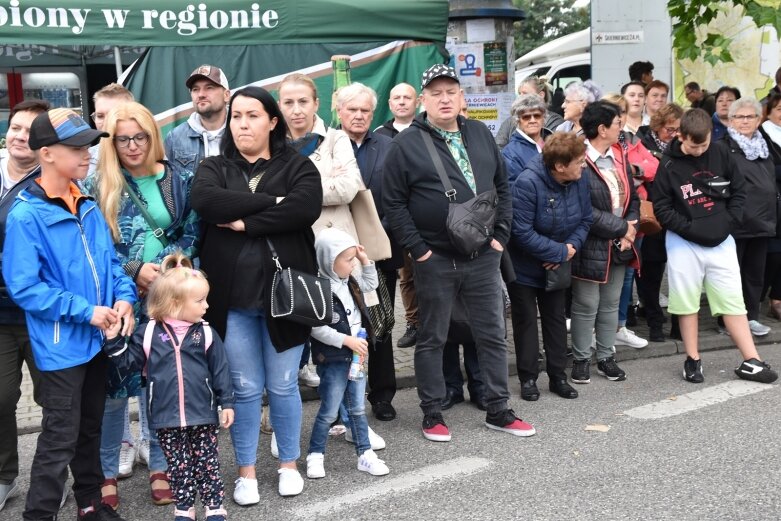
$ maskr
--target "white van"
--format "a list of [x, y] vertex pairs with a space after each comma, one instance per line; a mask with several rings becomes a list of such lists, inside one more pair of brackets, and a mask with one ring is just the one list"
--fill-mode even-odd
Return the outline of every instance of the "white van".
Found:
[[515, 86], [519, 85], [522, 81], [530, 76], [545, 76], [553, 87], [555, 91], [563, 88], [572, 81], [584, 81], [591, 78], [590, 29], [585, 29], [548, 42], [515, 60]]

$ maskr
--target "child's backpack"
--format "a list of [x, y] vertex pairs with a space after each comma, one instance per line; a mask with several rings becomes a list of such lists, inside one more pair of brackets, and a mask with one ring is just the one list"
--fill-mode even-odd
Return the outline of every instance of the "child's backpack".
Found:
[[[155, 319], [150, 319], [145, 329], [143, 341], [143, 348], [145, 356], [145, 362], [142, 370], [142, 374], [145, 378], [147, 374], [146, 368], [147, 362], [150, 356], [152, 337], [156, 323]], [[202, 323], [204, 332], [204, 351], [208, 350], [211, 345], [213, 340], [211, 327], [209, 326], [208, 322], [203, 321]]]

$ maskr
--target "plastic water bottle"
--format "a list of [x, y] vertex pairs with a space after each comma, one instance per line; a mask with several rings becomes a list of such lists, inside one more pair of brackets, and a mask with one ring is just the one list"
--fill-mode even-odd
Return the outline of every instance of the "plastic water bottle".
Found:
[[[353, 352], [352, 356], [352, 360], [349, 368], [348, 375], [348, 379], [354, 381], [362, 380], [365, 376], [361, 360], [361, 356], [357, 353]], [[365, 329], [361, 328], [357, 334], [357, 338], [362, 339], [367, 339], [367, 334]]]

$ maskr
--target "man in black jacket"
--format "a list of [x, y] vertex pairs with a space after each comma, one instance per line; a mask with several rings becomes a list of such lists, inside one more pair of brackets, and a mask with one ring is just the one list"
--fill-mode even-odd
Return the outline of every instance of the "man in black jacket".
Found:
[[[423, 436], [432, 441], [449, 441], [451, 437], [441, 413], [441, 403], [447, 394], [442, 369], [442, 356], [454, 303], [460, 296], [470, 318], [485, 382], [486, 426], [519, 436], [528, 436], [536, 433], [533, 427], [517, 418], [508, 405], [509, 398], [503, 299], [499, 265], [502, 252], [509, 238], [512, 207], [504, 164], [490, 132], [482, 123], [459, 116], [462, 93], [455, 70], [444, 65], [433, 65], [422, 76], [421, 99], [425, 111], [415, 118], [411, 126], [394, 138], [386, 157], [383, 185], [383, 207], [394, 236], [412, 255], [419, 308], [419, 326], [415, 357], [415, 370], [419, 397], [424, 415]], [[455, 203], [463, 203], [482, 193], [495, 189], [498, 199], [494, 232], [477, 251], [470, 255], [461, 254], [449, 238], [446, 224], [449, 202], [445, 189], [423, 138], [425, 134], [429, 135], [454, 191]]]

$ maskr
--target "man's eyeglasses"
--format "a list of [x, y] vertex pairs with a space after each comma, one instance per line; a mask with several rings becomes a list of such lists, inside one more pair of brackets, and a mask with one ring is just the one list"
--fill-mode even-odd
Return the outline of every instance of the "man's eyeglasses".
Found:
[[146, 133], [140, 133], [133, 136], [115, 136], [114, 141], [119, 148], [128, 148], [132, 140], [137, 147], [141, 147], [147, 144], [149, 140], [149, 135]]

